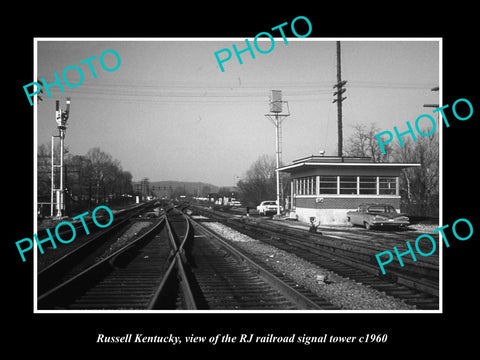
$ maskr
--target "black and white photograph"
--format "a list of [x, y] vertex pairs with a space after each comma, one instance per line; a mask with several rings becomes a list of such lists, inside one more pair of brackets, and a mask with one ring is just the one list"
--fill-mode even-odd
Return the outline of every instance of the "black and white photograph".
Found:
[[[442, 43], [440, 39], [338, 39], [298, 38], [265, 37], [245, 40], [175, 39], [40, 39], [36, 40], [37, 79], [30, 89], [37, 110], [37, 232], [40, 243], [36, 252], [38, 310], [136, 311], [140, 310], [235, 311], [441, 311], [438, 233], [440, 214], [439, 129], [439, 100]], [[227, 62], [214, 53], [237, 54]], [[423, 233], [433, 233], [429, 238], [416, 240]], [[384, 131], [388, 136], [375, 138]]]
[[5, 282], [7, 344], [18, 351], [28, 343], [44, 356], [99, 356], [106, 353], [116, 356], [227, 355], [272, 356], [289, 353], [319, 357], [331, 355], [382, 356], [399, 352], [432, 355], [457, 346], [467, 350], [475, 344], [475, 333], [465, 327], [473, 321], [478, 228], [475, 185], [477, 102], [473, 15], [464, 7], [422, 9], [405, 5], [381, 9], [369, 4], [318, 6], [289, 7], [271, 4], [269, 11], [240, 4], [210, 5], [199, 11], [189, 4], [179, 13], [140, 4], [116, 12], [66, 6], [37, 4], [37, 10], [24, 10], [22, 31], [8, 38], [4, 48], [10, 51], [5, 106], [11, 109], [5, 120], [6, 147], [5, 184]]

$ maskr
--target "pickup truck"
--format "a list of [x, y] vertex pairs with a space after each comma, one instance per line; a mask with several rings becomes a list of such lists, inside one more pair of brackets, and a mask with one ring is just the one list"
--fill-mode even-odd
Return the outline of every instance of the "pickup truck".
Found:
[[[277, 202], [275, 201], [262, 201], [257, 207], [257, 212], [261, 215], [266, 215], [269, 213], [276, 213], [277, 211]], [[283, 211], [283, 207], [281, 205], [280, 207], [280, 211]]]

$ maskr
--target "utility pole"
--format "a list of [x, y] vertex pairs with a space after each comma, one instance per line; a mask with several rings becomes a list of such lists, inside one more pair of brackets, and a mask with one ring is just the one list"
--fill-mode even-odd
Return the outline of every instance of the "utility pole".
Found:
[[342, 118], [342, 101], [346, 99], [346, 97], [342, 97], [342, 94], [347, 90], [343, 87], [348, 81], [342, 81], [341, 76], [341, 52], [340, 41], [336, 41], [337, 65], [337, 84], [333, 85], [334, 90], [336, 88], [338, 89], [333, 93], [334, 97], [336, 94], [336, 99], [334, 99], [332, 103], [337, 102], [338, 126], [338, 156], [341, 157], [343, 156], [343, 141]]

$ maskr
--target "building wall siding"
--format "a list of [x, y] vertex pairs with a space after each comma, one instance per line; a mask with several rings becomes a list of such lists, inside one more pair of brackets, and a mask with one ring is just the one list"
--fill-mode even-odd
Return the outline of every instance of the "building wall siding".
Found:
[[344, 197], [340, 196], [336, 197], [322, 197], [321, 195], [317, 198], [321, 201], [316, 201], [317, 197], [296, 197], [295, 202], [295, 207], [298, 208], [325, 209], [356, 209], [360, 204], [367, 203], [383, 203], [391, 205], [397, 209], [400, 209], [400, 197], [395, 196], [387, 197], [380, 196], [376, 197]]
[[393, 196], [389, 197], [339, 197], [321, 197], [320, 195], [319, 199], [324, 199], [317, 202], [315, 197], [296, 197], [296, 207], [294, 211], [297, 216], [298, 220], [306, 223], [310, 223], [310, 217], [315, 217], [315, 224], [334, 225], [347, 225], [347, 211], [356, 210], [360, 204], [367, 203], [383, 203], [391, 205], [398, 211], [400, 211], [400, 197]]

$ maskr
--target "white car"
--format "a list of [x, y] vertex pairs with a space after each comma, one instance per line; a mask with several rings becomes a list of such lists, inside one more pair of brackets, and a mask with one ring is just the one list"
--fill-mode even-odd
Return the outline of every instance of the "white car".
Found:
[[[257, 212], [261, 215], [265, 215], [268, 213], [276, 213], [277, 211], [277, 202], [275, 201], [262, 201], [257, 207]], [[283, 207], [281, 206], [280, 205], [280, 209], [281, 213], [283, 211]]]

